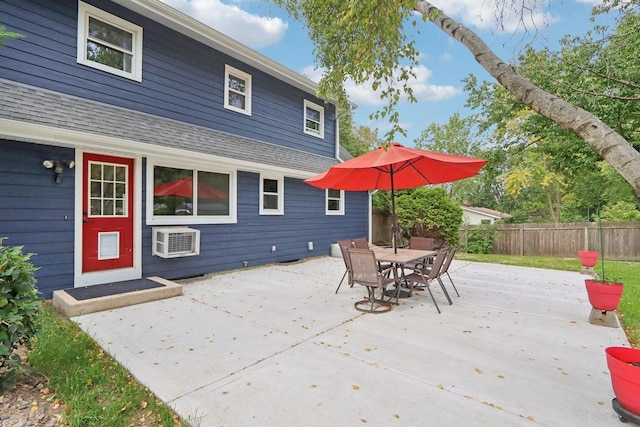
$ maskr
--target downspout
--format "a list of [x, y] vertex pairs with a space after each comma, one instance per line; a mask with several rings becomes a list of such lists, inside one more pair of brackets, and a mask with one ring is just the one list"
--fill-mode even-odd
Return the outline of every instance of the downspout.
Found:
[[338, 108], [336, 104], [336, 115], [335, 119], [336, 125], [336, 135], [335, 142], [336, 140], [335, 149], [335, 157], [339, 162], [343, 162], [345, 160], [340, 158], [340, 119], [342, 118], [357, 108], [357, 105], [349, 102], [347, 110], [338, 115]]
[[372, 195], [379, 191], [377, 190], [369, 190], [368, 193], [368, 241], [372, 243], [374, 243], [372, 239], [373, 235], [372, 213]]
[[340, 119], [345, 116], [349, 113], [350, 109], [338, 115], [337, 114], [337, 105], [336, 108], [336, 116], [335, 120], [336, 126], [335, 124], [336, 129], [335, 148], [335, 157], [339, 162], [343, 162], [344, 160], [340, 158]]

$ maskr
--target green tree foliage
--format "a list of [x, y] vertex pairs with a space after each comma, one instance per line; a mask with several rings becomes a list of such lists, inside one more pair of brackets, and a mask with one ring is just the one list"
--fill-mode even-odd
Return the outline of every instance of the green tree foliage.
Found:
[[[468, 106], [479, 110], [477, 127], [506, 150], [511, 160], [502, 176], [507, 195], [497, 207], [512, 214], [517, 221], [568, 222], [588, 219], [598, 206], [616, 205], [620, 201], [640, 205], [640, 197], [622, 176], [579, 138], [556, 123], [531, 110], [500, 85], [488, 82], [478, 83], [474, 76], [465, 79], [468, 95]], [[640, 81], [640, 60], [632, 52], [640, 47], [640, 17], [632, 12], [624, 13], [615, 29], [597, 27], [583, 39], [565, 37], [558, 52], [528, 49], [520, 56], [517, 70], [538, 86], [597, 115], [640, 151], [638, 131], [640, 127], [640, 85], [634, 82]]]
[[476, 137], [474, 130], [474, 126], [476, 122], [475, 118], [471, 116], [463, 119], [457, 111], [453, 116], [449, 118], [448, 122], [442, 125], [435, 123], [430, 124], [421, 134], [415, 142], [416, 148], [428, 150], [444, 152], [452, 154], [477, 157], [483, 153], [483, 145]]
[[413, 13], [416, 4], [414, 0], [370, 0], [354, 1], [332, 0], [313, 1], [303, 0], [272, 0], [277, 4], [283, 7], [295, 18], [305, 22], [309, 36], [315, 46], [315, 51], [318, 64], [326, 71], [319, 85], [319, 96], [328, 99], [334, 99], [346, 107], [348, 100], [343, 84], [349, 77], [357, 84], [369, 84], [376, 90], [380, 89], [381, 97], [389, 102], [382, 110], [374, 114], [375, 118], [387, 118], [393, 126], [384, 138], [390, 141], [395, 133], [406, 134], [399, 124], [399, 115], [394, 107], [403, 99], [416, 100], [410, 87], [405, 84], [414, 74], [412, 68], [418, 64], [419, 54], [415, 47], [415, 42], [408, 39], [404, 29], [405, 25], [417, 25], [418, 18]]
[[20, 34], [15, 32], [7, 31], [5, 26], [1, 25], [0, 26], [0, 46], [4, 46], [3, 41], [3, 40], [8, 39], [15, 39], [20, 37], [24, 36]]
[[355, 126], [351, 112], [342, 115], [339, 122], [340, 136], [340, 144], [354, 157], [364, 154], [379, 146], [381, 142], [377, 134], [377, 129], [371, 129], [365, 126]]
[[600, 213], [600, 218], [602, 221], [615, 222], [640, 221], [640, 210], [638, 210], [634, 204], [623, 201], [619, 201], [612, 205], [608, 205], [603, 208]]
[[[320, 97], [336, 99], [343, 106], [347, 101], [343, 83], [349, 78], [357, 84], [366, 84], [379, 91], [386, 104], [374, 117], [387, 117], [392, 126], [385, 136], [389, 142], [397, 131], [404, 135], [395, 106], [402, 100], [417, 101], [408, 82], [414, 75], [414, 68], [419, 62], [420, 55], [413, 38], [421, 36], [418, 19], [430, 22], [466, 47], [480, 65], [520, 102], [578, 136], [618, 170], [636, 191], [640, 192], [640, 153], [634, 150], [627, 140], [595, 115], [538, 86], [512, 66], [501, 59], [472, 31], [459, 23], [425, 0], [371, 0], [353, 1], [331, 0], [272, 0], [306, 25], [314, 45], [318, 64], [325, 72], [319, 86]], [[525, 12], [536, 8], [541, 1], [534, 1], [527, 4], [506, 0], [493, 0], [492, 4], [496, 6], [496, 16], [506, 16], [514, 9], [521, 14], [521, 23], [526, 20]]]
[[442, 188], [432, 188], [420, 187], [415, 189], [396, 191], [396, 211], [400, 230], [403, 238], [407, 239], [411, 236], [432, 237], [436, 239], [435, 246], [454, 245], [459, 243], [463, 212], [459, 205], [450, 199]]
[[491, 251], [497, 230], [496, 226], [492, 224], [481, 224], [477, 226], [467, 227], [466, 233], [467, 241], [464, 250], [469, 253], [480, 254], [489, 254]]
[[22, 345], [28, 345], [37, 330], [36, 313], [41, 302], [38, 298], [35, 286], [36, 281], [34, 277], [35, 268], [29, 261], [32, 254], [22, 254], [22, 247], [12, 247], [2, 246], [2, 239], [0, 239], [0, 394], [6, 388], [12, 386], [21, 372], [21, 359], [15, 350]]
[[[475, 157], [481, 157], [484, 155], [483, 150], [483, 145], [480, 140], [476, 138], [474, 126], [475, 121], [473, 117], [462, 118], [459, 113], [454, 113], [447, 123], [443, 124], [432, 123], [423, 131], [420, 136], [415, 142], [416, 148], [433, 151], [443, 152], [452, 154]], [[441, 185], [452, 199], [460, 203], [465, 199], [470, 199], [482, 180], [481, 174], [485, 172], [481, 170], [478, 176]]]

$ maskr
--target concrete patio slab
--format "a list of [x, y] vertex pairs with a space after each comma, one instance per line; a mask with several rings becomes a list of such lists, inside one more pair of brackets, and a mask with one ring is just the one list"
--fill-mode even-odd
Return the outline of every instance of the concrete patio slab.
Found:
[[485, 425], [489, 426], [540, 425], [619, 425], [617, 414], [611, 408], [612, 391], [604, 351], [610, 345], [629, 345], [622, 329], [591, 325], [588, 320], [591, 308], [587, 300], [583, 275], [569, 272], [455, 261], [449, 269], [460, 293], [449, 307], [437, 284], [432, 290], [443, 312], [439, 315], [425, 290], [403, 300], [388, 313], [376, 315], [357, 312], [352, 305], [367, 292], [362, 288], [343, 285], [338, 294], [334, 293], [344, 268], [340, 258], [321, 257], [294, 264], [242, 269], [183, 283], [183, 296], [72, 318], [93, 338], [183, 418], [198, 426], [360, 426]]

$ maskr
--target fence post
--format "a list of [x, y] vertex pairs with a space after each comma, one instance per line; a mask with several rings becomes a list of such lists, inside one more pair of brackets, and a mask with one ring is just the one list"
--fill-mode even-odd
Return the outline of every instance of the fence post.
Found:
[[524, 256], [524, 224], [520, 224], [519, 226], [520, 230], [520, 246], [519, 250], [520, 256]]
[[583, 249], [584, 250], [591, 250], [591, 248], [589, 244], [590, 240], [590, 235], [589, 237], [590, 232], [589, 227], [589, 222], [586, 222], [585, 225], [585, 238], [584, 242], [585, 246]]

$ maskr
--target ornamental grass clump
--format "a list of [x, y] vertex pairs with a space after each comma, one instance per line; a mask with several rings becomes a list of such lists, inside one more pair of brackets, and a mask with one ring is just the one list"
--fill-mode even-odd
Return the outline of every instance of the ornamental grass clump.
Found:
[[29, 261], [33, 254], [23, 254], [22, 247], [9, 247], [1, 245], [4, 239], [0, 238], [0, 394], [6, 389], [12, 387], [23, 371], [23, 362], [17, 351], [19, 347], [23, 345], [28, 346], [37, 329], [36, 315], [41, 302], [38, 298], [34, 275], [36, 269]]

